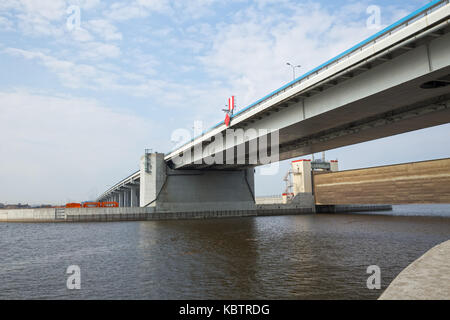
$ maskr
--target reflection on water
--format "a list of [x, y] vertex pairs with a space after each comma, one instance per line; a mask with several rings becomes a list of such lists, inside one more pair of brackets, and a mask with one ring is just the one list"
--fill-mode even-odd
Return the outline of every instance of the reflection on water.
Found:
[[[366, 289], [366, 268], [370, 265], [379, 265], [382, 273], [382, 290], [406, 266], [432, 247], [450, 238], [450, 219], [443, 217], [409, 217], [366, 215], [311, 215], [305, 216], [267, 217], [234, 219], [116, 223], [56, 224], [0, 224], [0, 298], [126, 299], [375, 299], [383, 292]], [[81, 291], [66, 290], [66, 268], [70, 265], [79, 265], [81, 269]]]
[[450, 205], [446, 204], [436, 204], [434, 205], [399, 205], [393, 206], [392, 214], [402, 216], [439, 216], [450, 217]]

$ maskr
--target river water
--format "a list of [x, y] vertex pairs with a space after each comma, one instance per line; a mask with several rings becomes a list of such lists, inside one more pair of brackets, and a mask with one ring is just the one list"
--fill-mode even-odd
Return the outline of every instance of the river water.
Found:
[[[400, 271], [432, 247], [450, 238], [450, 211], [448, 206], [412, 207], [395, 207], [389, 215], [371, 214], [358, 215], [350, 214], [267, 217], [211, 220], [130, 222], [116, 223], [40, 224], [0, 224], [0, 299], [376, 299]], [[369, 275], [366, 271], [369, 265], [377, 265], [381, 268], [382, 290], [369, 290], [365, 284]], [[81, 271], [81, 290], [69, 290], [66, 286], [68, 275], [66, 271], [69, 265], [78, 265]]]

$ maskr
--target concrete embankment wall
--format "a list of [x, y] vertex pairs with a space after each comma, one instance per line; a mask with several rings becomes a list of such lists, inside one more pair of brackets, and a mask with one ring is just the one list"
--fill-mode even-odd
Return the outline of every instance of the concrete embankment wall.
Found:
[[56, 216], [55, 213], [55, 209], [16, 209], [12, 210], [0, 210], [0, 222], [21, 221], [33, 221], [37, 222], [42, 221], [54, 221]]
[[183, 211], [164, 211], [154, 207], [141, 208], [137, 207], [103, 208], [34, 209], [0, 210], [0, 222], [97, 222], [120, 221], [170, 220], [222, 218], [235, 217], [270, 216], [295, 215], [299, 215], [319, 213], [340, 213], [366, 211], [391, 210], [393, 206], [329, 206], [317, 207], [317, 211], [315, 205], [294, 203], [288, 204], [278, 204], [257, 204], [254, 209], [243, 208], [242, 210], [221, 210], [219, 205], [215, 211], [188, 208]]
[[0, 210], [0, 222], [66, 222], [89, 221], [115, 221], [138, 220], [146, 220], [147, 216], [155, 210], [152, 208], [83, 208], [79, 209], [73, 208], [61, 210], [53, 209], [30, 209], [8, 210]]
[[264, 205], [252, 210], [223, 210], [207, 211], [165, 212], [156, 211], [155, 207], [141, 208], [73, 208], [61, 210], [55, 209], [30, 209], [8, 210], [0, 210], [0, 222], [92, 222], [127, 221], [166, 220], [197, 219], [220, 218], [261, 216], [282, 215], [309, 214], [314, 213], [314, 209], [310, 207], [294, 206], [285, 207], [278, 205]]

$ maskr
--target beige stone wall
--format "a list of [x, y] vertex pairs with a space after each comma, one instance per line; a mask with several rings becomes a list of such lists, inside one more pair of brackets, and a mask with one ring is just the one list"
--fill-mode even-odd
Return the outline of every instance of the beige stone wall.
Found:
[[364, 169], [314, 175], [314, 185], [316, 204], [321, 205], [356, 204], [403, 204], [450, 203], [450, 159], [437, 160]]

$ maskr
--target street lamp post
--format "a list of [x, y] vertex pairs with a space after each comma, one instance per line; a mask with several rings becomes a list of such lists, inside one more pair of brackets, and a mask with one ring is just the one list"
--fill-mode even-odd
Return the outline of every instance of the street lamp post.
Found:
[[295, 69], [297, 68], [301, 68], [301, 65], [292, 65], [292, 64], [288, 62], [287, 65], [291, 67], [293, 71], [293, 80], [297, 79], [296, 78], [295, 73]]

